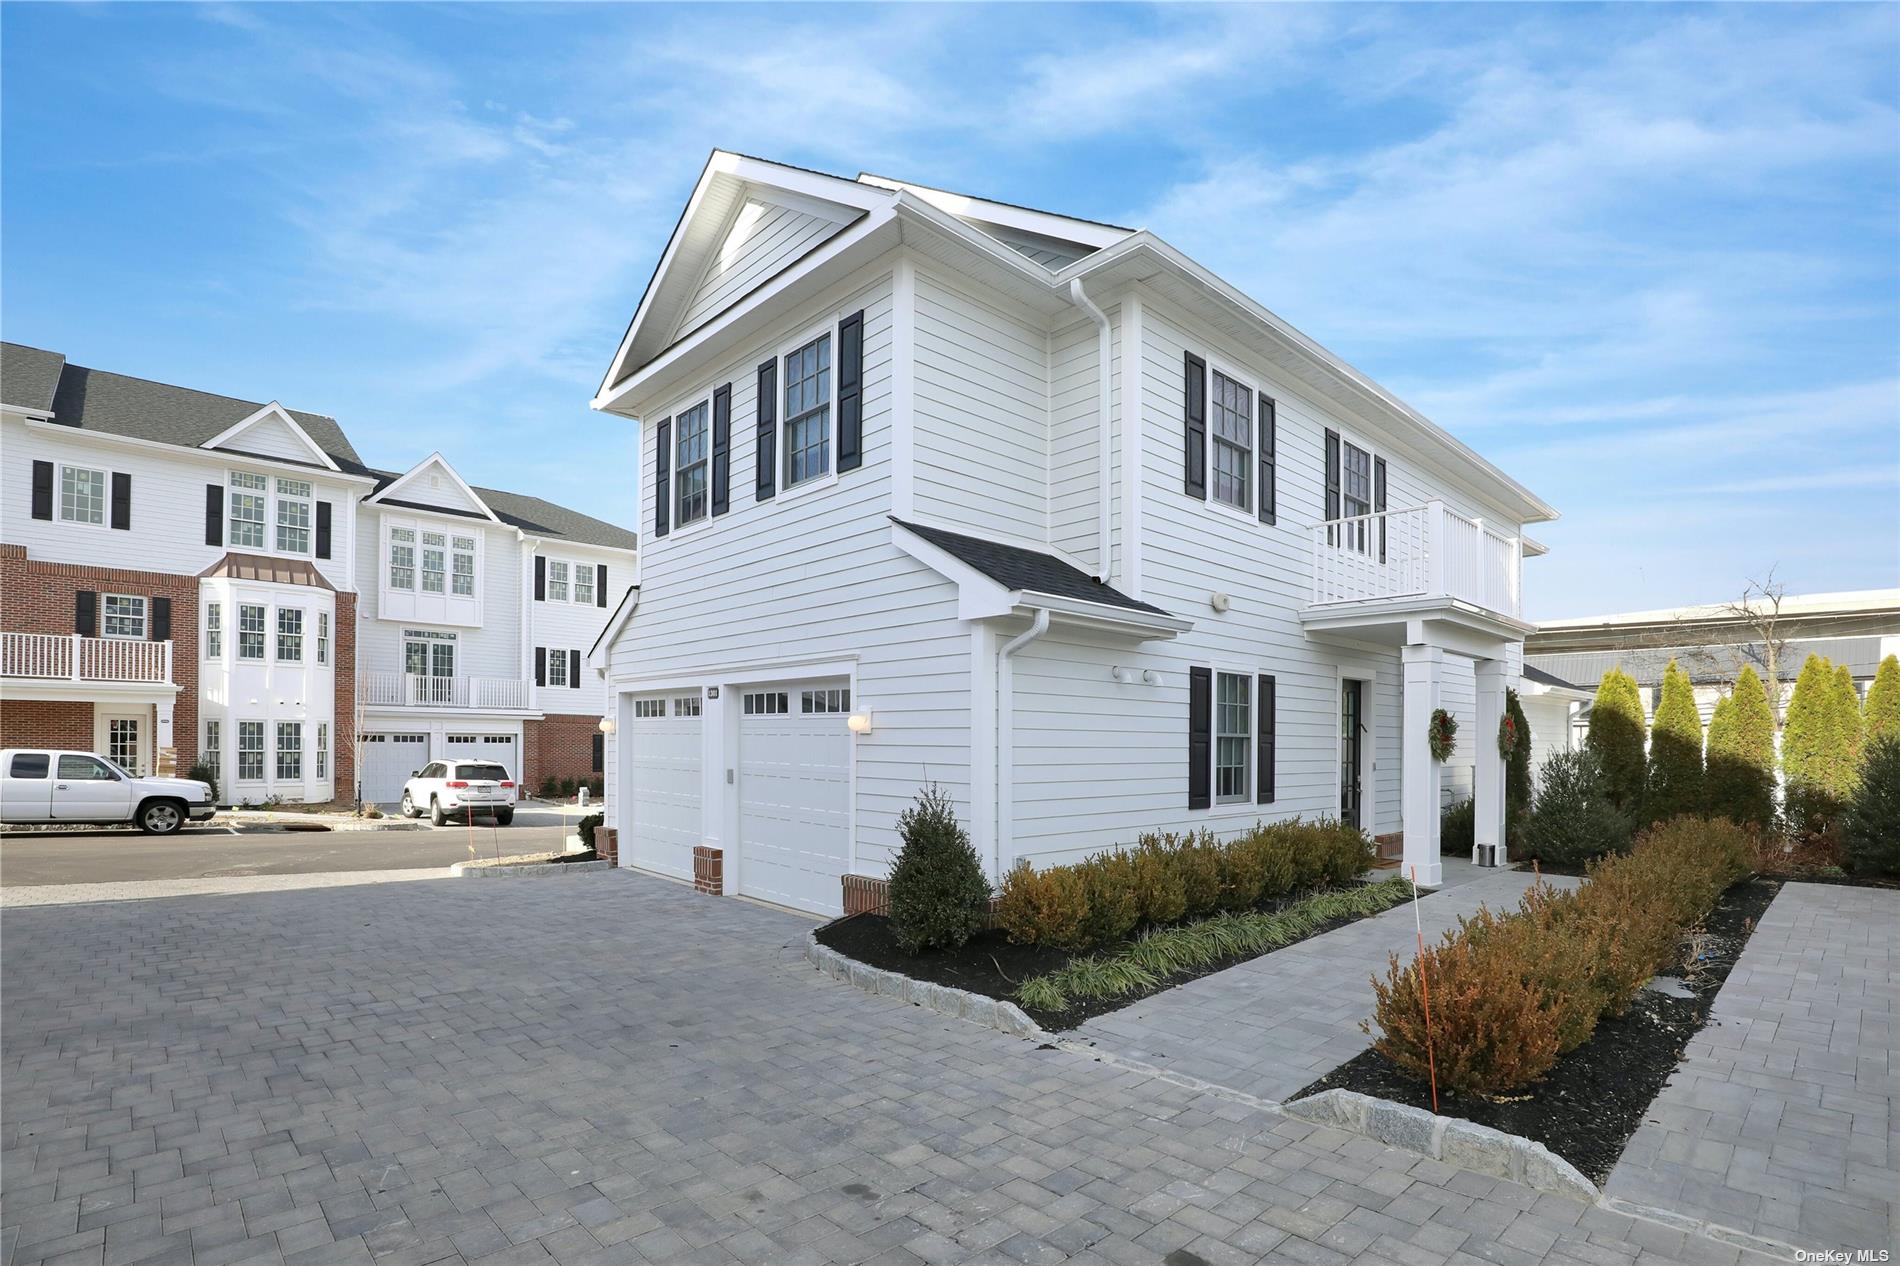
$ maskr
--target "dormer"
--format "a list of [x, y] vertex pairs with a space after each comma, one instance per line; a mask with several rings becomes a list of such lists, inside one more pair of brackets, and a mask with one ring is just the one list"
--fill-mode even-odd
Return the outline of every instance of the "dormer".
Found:
[[341, 469], [282, 405], [273, 401], [202, 443], [200, 448], [243, 456], [259, 457], [317, 466], [332, 471]]
[[481, 627], [487, 525], [502, 522], [438, 451], [386, 484], [363, 503], [377, 510], [376, 567], [381, 619]]

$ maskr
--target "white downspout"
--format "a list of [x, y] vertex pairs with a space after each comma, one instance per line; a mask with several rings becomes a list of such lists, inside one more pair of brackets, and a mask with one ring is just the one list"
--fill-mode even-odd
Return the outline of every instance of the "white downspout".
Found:
[[1111, 548], [1110, 544], [1112, 487], [1110, 465], [1112, 440], [1110, 414], [1111, 384], [1111, 332], [1109, 318], [1087, 295], [1080, 278], [1073, 278], [1070, 284], [1070, 300], [1086, 312], [1098, 327], [1098, 441], [1099, 449], [1098, 492], [1098, 555], [1097, 578], [1107, 584], [1111, 573]]
[[998, 652], [997, 690], [997, 742], [995, 746], [995, 818], [993, 872], [999, 885], [1003, 877], [1002, 860], [1005, 853], [1006, 832], [1013, 847], [1013, 815], [1004, 807], [1012, 802], [1006, 775], [1013, 763], [1013, 668], [1011, 662], [1017, 652], [1046, 633], [1050, 627], [1051, 613], [1048, 608], [1038, 609], [1031, 627], [1001, 646]]

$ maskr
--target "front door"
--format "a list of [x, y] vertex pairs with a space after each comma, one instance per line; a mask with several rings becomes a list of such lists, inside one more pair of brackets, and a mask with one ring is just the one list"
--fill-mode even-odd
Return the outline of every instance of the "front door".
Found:
[[149, 724], [149, 712], [109, 713], [100, 708], [97, 719], [94, 750], [136, 777], [148, 775], [151, 771], [146, 753]]
[[1364, 826], [1361, 820], [1363, 757], [1363, 681], [1356, 679], [1347, 679], [1342, 682], [1340, 745], [1340, 815], [1342, 821], [1356, 827]]

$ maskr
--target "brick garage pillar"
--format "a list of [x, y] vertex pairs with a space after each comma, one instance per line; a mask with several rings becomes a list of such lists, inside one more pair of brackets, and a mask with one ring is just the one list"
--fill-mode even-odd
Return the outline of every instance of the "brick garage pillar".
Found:
[[882, 914], [888, 913], [889, 883], [887, 879], [847, 874], [842, 877], [843, 913], [847, 916], [865, 913]]
[[598, 858], [607, 861], [611, 866], [618, 867], [617, 830], [604, 824], [594, 828], [594, 847]]
[[696, 890], [711, 895], [723, 895], [723, 855], [720, 849], [701, 845], [695, 846], [693, 852], [694, 882]]

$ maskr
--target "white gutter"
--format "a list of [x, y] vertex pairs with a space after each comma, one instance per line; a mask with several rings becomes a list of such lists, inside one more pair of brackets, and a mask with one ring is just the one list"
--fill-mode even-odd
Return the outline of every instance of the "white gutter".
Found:
[[1087, 313], [1098, 327], [1098, 434], [1099, 456], [1098, 483], [1098, 560], [1096, 578], [1106, 584], [1110, 579], [1111, 476], [1110, 467], [1112, 437], [1110, 417], [1111, 379], [1111, 331], [1108, 317], [1087, 295], [1080, 277], [1070, 279], [1069, 295], [1072, 302]]
[[998, 739], [994, 755], [995, 818], [993, 872], [999, 885], [1003, 877], [1002, 863], [1007, 832], [1013, 846], [1013, 818], [1005, 807], [1009, 799], [1005, 775], [1013, 766], [1013, 670], [1011, 662], [1018, 651], [1047, 633], [1051, 623], [1051, 612], [1046, 608], [1038, 609], [1031, 627], [999, 647], [996, 690]]

